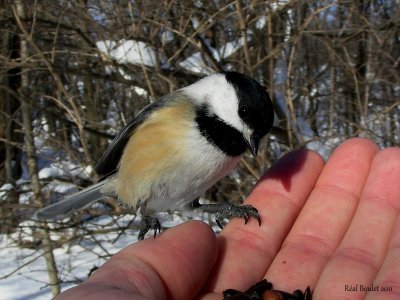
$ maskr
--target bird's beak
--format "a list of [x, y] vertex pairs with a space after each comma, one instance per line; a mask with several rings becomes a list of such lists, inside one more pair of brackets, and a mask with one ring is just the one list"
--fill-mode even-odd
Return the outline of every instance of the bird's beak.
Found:
[[261, 139], [256, 135], [254, 134], [253, 133], [250, 137], [250, 139], [246, 139], [248, 146], [248, 148], [254, 157], [256, 157], [257, 156], [259, 144]]

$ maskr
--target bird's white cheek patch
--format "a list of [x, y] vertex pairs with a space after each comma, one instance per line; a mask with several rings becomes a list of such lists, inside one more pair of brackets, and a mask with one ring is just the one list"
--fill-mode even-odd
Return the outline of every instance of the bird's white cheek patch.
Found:
[[225, 76], [222, 74], [215, 74], [204, 78], [196, 83], [185, 88], [181, 89], [185, 94], [194, 99], [197, 103], [199, 105], [207, 104], [209, 108], [210, 113], [216, 115], [226, 123], [238, 130], [241, 131], [242, 127], [242, 121], [238, 114], [238, 104], [239, 102], [235, 88], [231, 84], [227, 82]]

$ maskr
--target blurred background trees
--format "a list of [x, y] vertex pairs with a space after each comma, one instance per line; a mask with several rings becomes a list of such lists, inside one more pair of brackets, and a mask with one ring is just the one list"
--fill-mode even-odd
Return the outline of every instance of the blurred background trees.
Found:
[[[369, 137], [381, 146], [394, 146], [400, 144], [400, 13], [398, 0], [317, 1], [203, 0], [158, 1], [48, 0], [24, 1], [0, 0], [0, 165], [1, 229], [3, 233], [15, 232], [22, 221], [29, 219], [37, 208], [58, 200], [79, 186], [84, 187], [98, 179], [92, 168], [116, 132], [143, 107], [160, 96], [191, 83], [208, 74], [223, 70], [235, 70], [252, 76], [265, 85], [272, 97], [280, 121], [279, 126], [264, 143], [257, 160], [246, 156], [236, 171], [209, 191], [207, 197], [216, 200], [228, 198], [239, 202], [245, 198], [255, 181], [270, 164], [291, 149], [305, 147], [317, 150], [325, 157], [342, 141], [354, 136]], [[110, 199], [105, 209], [89, 210], [90, 215], [121, 214], [121, 209]]]

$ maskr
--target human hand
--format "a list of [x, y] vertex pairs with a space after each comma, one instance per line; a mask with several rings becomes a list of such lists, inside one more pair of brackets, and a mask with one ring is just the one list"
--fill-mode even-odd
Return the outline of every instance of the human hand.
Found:
[[[201, 222], [189, 222], [167, 230], [155, 239], [149, 239], [130, 245], [115, 255], [92, 275], [86, 282], [61, 294], [57, 299], [137, 299], [221, 299], [223, 290], [230, 288], [244, 290], [264, 278], [273, 283], [275, 289], [290, 291], [310, 286], [313, 291], [313, 299], [374, 299], [400, 299], [400, 149], [391, 148], [380, 151], [372, 142], [364, 139], [350, 139], [337, 148], [326, 164], [316, 152], [304, 150], [294, 151], [281, 159], [262, 177], [246, 201], [258, 209], [262, 220], [261, 228], [254, 219], [243, 225], [243, 220], [233, 219], [217, 237], [207, 225]], [[378, 287], [378, 291], [363, 291], [360, 286], [374, 288]]]

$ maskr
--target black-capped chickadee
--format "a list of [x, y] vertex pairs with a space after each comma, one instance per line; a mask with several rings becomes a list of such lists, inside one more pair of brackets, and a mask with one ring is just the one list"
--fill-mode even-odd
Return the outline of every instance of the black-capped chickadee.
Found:
[[266, 135], [273, 125], [274, 113], [270, 98], [264, 87], [252, 78], [237, 72], [222, 72], [207, 76], [193, 84], [173, 92], [144, 108], [134, 119], [130, 121], [114, 139], [96, 166], [96, 172], [104, 178], [98, 183], [60, 201], [38, 211], [36, 217], [43, 219], [52, 219], [69, 214], [107, 196], [113, 196], [142, 215], [141, 228], [138, 239], [143, 239], [145, 234], [151, 229], [160, 231], [160, 225], [153, 213], [197, 208], [216, 213], [216, 220], [219, 226], [224, 218], [240, 217], [246, 220], [251, 216], [260, 220], [257, 210], [249, 205], [236, 206], [228, 203], [218, 204], [200, 204], [197, 199], [209, 188], [233, 169], [247, 148], [255, 157], [261, 139]]

